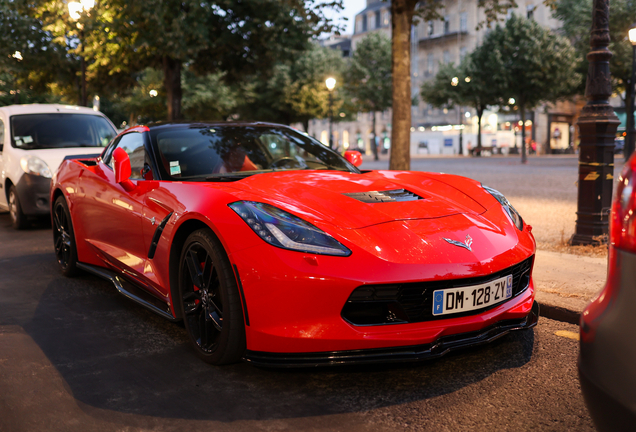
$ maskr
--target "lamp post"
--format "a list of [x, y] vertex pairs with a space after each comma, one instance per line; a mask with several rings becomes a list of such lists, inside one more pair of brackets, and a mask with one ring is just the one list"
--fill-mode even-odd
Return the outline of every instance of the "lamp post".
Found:
[[590, 43], [591, 49], [587, 56], [589, 63], [585, 95], [587, 100], [577, 123], [580, 133], [577, 214], [575, 233], [569, 242], [575, 245], [583, 245], [604, 243], [609, 229], [609, 215], [611, 207], [614, 167], [614, 159], [613, 150], [616, 131], [620, 122], [609, 103], [609, 98], [612, 92], [611, 75], [609, 65], [612, 54], [608, 47], [610, 42], [609, 23], [609, 0], [594, 0], [593, 4], [592, 25]]
[[333, 150], [333, 91], [335, 87], [336, 83], [336, 79], [332, 77], [328, 77], [325, 82], [327, 88], [329, 92], [329, 147]]
[[79, 30], [80, 49], [81, 71], [81, 79], [79, 105], [82, 106], [87, 106], [86, 75], [86, 65], [84, 55], [84, 32], [82, 23], [78, 22], [82, 15], [82, 12], [89, 12], [94, 6], [96, 0], [80, 0], [80, 2], [72, 1], [68, 3], [68, 9], [71, 20], [77, 22], [76, 26]]
[[635, 83], [636, 85], [636, 23], [634, 23], [628, 33], [630, 42], [631, 42], [633, 49], [632, 74], [630, 82], [626, 92], [632, 97], [628, 97], [629, 105], [627, 108], [626, 132], [626, 140], [624, 148], [625, 161], [629, 158], [634, 151], [635, 147], [635, 143], [636, 133], [634, 121], [634, 108], [636, 96]]

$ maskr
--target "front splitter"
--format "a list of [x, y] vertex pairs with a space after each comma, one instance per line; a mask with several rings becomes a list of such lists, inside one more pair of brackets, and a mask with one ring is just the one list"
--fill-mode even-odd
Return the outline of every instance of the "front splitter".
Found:
[[330, 352], [300, 353], [272, 353], [246, 350], [245, 360], [257, 366], [270, 367], [295, 368], [357, 364], [370, 364], [423, 361], [438, 358], [450, 352], [486, 344], [491, 342], [513, 331], [528, 329], [537, 325], [539, 314], [539, 306], [535, 300], [529, 314], [521, 319], [501, 321], [485, 329], [479, 331], [446, 336], [440, 338], [431, 343], [413, 346]]

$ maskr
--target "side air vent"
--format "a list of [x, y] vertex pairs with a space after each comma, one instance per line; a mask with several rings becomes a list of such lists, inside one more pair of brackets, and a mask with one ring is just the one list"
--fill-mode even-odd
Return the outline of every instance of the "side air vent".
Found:
[[355, 199], [365, 203], [396, 202], [413, 201], [424, 199], [423, 198], [415, 194], [404, 189], [399, 189], [395, 190], [379, 191], [374, 191], [354, 193], [345, 193], [344, 195]]

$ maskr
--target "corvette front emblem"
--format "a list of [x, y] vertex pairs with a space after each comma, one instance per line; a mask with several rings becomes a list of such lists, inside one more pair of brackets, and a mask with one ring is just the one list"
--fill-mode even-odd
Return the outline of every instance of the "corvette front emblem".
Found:
[[471, 246], [473, 241], [472, 242], [472, 238], [468, 235], [466, 235], [466, 239], [463, 243], [458, 241], [446, 238], [443, 238], [444, 240], [453, 245], [467, 249], [467, 250], [472, 252]]

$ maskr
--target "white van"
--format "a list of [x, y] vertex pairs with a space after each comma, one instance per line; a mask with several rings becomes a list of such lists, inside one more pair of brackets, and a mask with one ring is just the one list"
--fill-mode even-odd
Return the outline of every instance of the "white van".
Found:
[[0, 107], [0, 210], [9, 210], [14, 228], [20, 229], [28, 226], [28, 218], [50, 214], [49, 192], [52, 175], [66, 156], [85, 155], [98, 155], [117, 133], [116, 129], [106, 116], [89, 108], [51, 104], [32, 104]]

